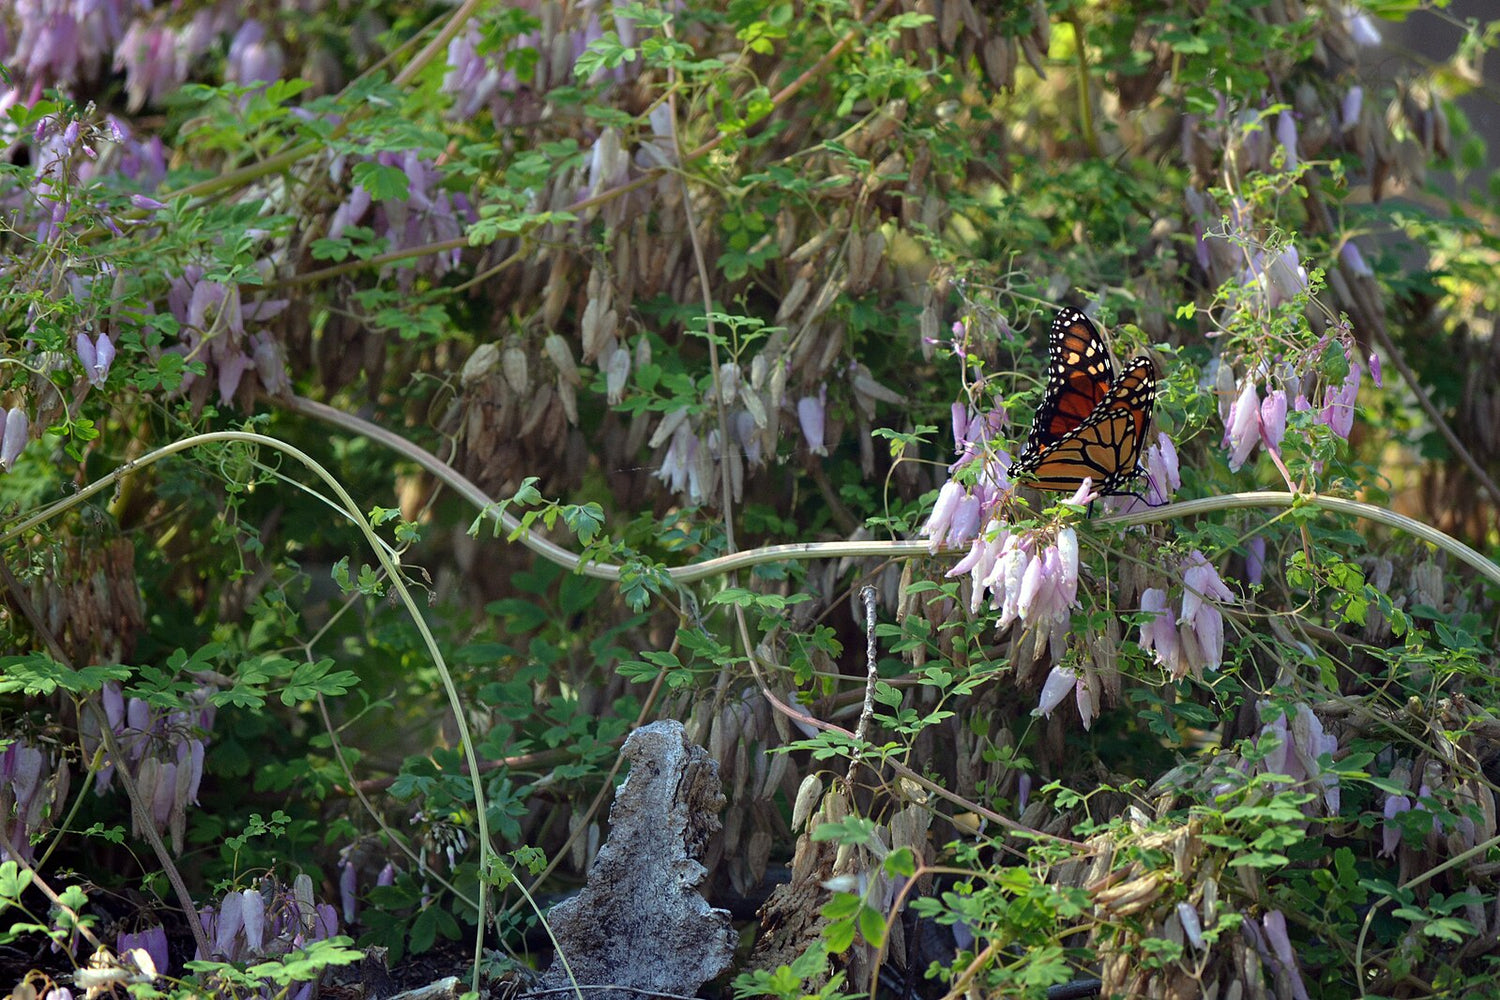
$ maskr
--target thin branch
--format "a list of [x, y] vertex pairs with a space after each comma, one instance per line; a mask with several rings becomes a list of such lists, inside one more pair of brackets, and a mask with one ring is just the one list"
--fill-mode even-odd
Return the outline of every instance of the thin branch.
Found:
[[[25, 861], [15, 845], [10, 839], [6, 831], [6, 824], [0, 824], [0, 846], [10, 858], [32, 875], [31, 884], [37, 887], [52, 904], [69, 915], [75, 928], [97, 949], [106, 947], [82, 921], [82, 916], [71, 907], [64, 903], [59, 894], [54, 891], [38, 871]], [[197, 923], [191, 917], [190, 922]]]
[[[1307, 507], [1356, 516], [1409, 532], [1454, 555], [1486, 577], [1500, 585], [1500, 567], [1455, 538], [1412, 518], [1363, 502], [1318, 494], [1297, 494], [1275, 491], [1251, 491], [1178, 502], [1138, 512], [1092, 519], [1100, 526], [1126, 526], [1171, 521], [1220, 510]], [[812, 559], [875, 556], [891, 558], [960, 554], [964, 549], [932, 548], [925, 539], [790, 543], [747, 550], [667, 570], [674, 583], [682, 585], [767, 563]], [[510, 515], [496, 511], [494, 501], [469, 480], [419, 446], [366, 420], [302, 397], [277, 397], [286, 408], [368, 435], [422, 466], [513, 532], [520, 523]], [[622, 567], [615, 564], [586, 561], [580, 556], [526, 531], [519, 536], [524, 545], [560, 566], [592, 578], [618, 581]], [[67, 499], [77, 500], [113, 483], [121, 469]], [[0, 536], [0, 542], [8, 541], [29, 525], [44, 519], [38, 514]]]
[[868, 737], [868, 728], [873, 717], [876, 687], [878, 679], [877, 666], [877, 647], [875, 631], [875, 619], [877, 599], [876, 588], [867, 584], [861, 590], [860, 594], [865, 614], [867, 670], [866, 685], [861, 713], [853, 735], [857, 746], [851, 758], [845, 782], [852, 789], [854, 774], [862, 756], [862, 748]]

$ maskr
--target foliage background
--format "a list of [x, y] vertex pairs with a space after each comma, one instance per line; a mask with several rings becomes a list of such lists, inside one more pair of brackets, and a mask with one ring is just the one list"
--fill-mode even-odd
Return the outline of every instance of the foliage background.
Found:
[[[641, 721], [676, 716], [720, 763], [728, 800], [706, 891], [748, 920], [736, 989], [749, 993], [870, 992], [895, 968], [928, 990], [1023, 995], [1092, 975], [1109, 990], [1158, 995], [1435, 995], [1490, 981], [1500, 929], [1495, 883], [1495, 583], [1395, 522], [1352, 519], [1311, 494], [1397, 511], [1494, 554], [1500, 454], [1493, 177], [1456, 97], [1490, 94], [1480, 71], [1495, 25], [1421, 10], [1460, 29], [1456, 49], [1424, 63], [1379, 40], [1415, 3], [1031, 2], [628, 4], [57, 4], [40, 0], [0, 12], [0, 62], [6, 69], [0, 444], [5, 645], [1, 892], [18, 940], [49, 932], [82, 965], [75, 910], [104, 943], [165, 927], [161, 988], [304, 980], [375, 942], [404, 955], [478, 938], [488, 973], [537, 960], [533, 895], [576, 886], [600, 840], [621, 739]], [[1175, 444], [1188, 511], [1164, 506], [1132, 530], [1045, 504], [985, 510], [1042, 549], [1074, 523], [1084, 567], [1062, 628], [985, 606], [943, 553], [912, 554], [960, 445], [1014, 453], [1039, 394], [1045, 328], [1057, 303], [1084, 305], [1108, 326], [1118, 358], [1150, 351], [1163, 375], [1155, 423]], [[1155, 590], [1197, 638], [1193, 552], [1221, 579], [1222, 655], [1166, 656], [1143, 636]], [[688, 567], [768, 544], [868, 542], [719, 569]], [[867, 689], [861, 586], [877, 590], [878, 685]], [[1283, 439], [1237, 401], [1292, 404]], [[271, 938], [312, 957], [268, 972]], [[265, 910], [265, 941], [241, 931], [244, 907]], [[527, 519], [527, 549], [486, 498]]]

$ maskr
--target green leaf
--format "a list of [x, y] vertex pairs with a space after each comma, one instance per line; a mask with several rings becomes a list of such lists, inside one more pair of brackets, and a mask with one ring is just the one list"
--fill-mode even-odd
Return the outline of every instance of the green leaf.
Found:
[[89, 694], [98, 692], [107, 681], [127, 681], [131, 675], [130, 669], [120, 665], [83, 667], [78, 669], [68, 667], [52, 659], [44, 653], [36, 652], [22, 656], [0, 657], [0, 693], [20, 693], [33, 696], [48, 696], [60, 689], [75, 694]]
[[812, 840], [816, 842], [833, 841], [842, 844], [860, 846], [870, 843], [875, 835], [876, 824], [871, 820], [861, 817], [851, 816], [840, 820], [820, 823], [812, 832]]
[[21, 868], [17, 862], [9, 860], [0, 864], [0, 903], [14, 906], [31, 883], [33, 875], [30, 869]]
[[857, 918], [860, 935], [872, 946], [878, 948], [883, 946], [887, 931], [887, 924], [883, 914], [871, 906], [862, 906]]
[[831, 954], [837, 954], [846, 951], [853, 945], [856, 931], [855, 925], [852, 920], [833, 922], [825, 926], [823, 933], [824, 948]]
[[351, 177], [354, 184], [364, 188], [374, 201], [407, 200], [410, 190], [410, 180], [401, 169], [377, 162], [366, 161], [355, 164], [351, 171]]

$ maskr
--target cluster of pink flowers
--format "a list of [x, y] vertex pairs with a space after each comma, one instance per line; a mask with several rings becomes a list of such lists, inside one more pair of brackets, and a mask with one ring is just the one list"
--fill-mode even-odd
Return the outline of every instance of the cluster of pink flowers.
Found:
[[[357, 860], [360, 845], [352, 844], [340, 850], [339, 873], [340, 901], [343, 919], [346, 925], [353, 925], [357, 919], [358, 901], [359, 867]], [[375, 883], [377, 887], [393, 886], [397, 872], [394, 863], [387, 861], [379, 872]]]
[[1294, 245], [1289, 244], [1278, 251], [1271, 252], [1259, 251], [1252, 257], [1242, 276], [1242, 283], [1248, 288], [1254, 289], [1268, 308], [1275, 309], [1282, 304], [1290, 302], [1309, 289], [1309, 278], [1305, 267], [1301, 264], [1299, 252]]
[[49, 828], [50, 813], [65, 805], [70, 781], [70, 772], [65, 757], [53, 757], [24, 739], [16, 739], [0, 753], [0, 822], [16, 857], [0, 846], [0, 859], [28, 862], [33, 856], [31, 838]]
[[[605, 4], [593, 3], [578, 6], [574, 23], [557, 24], [557, 9], [530, 0], [513, 5], [541, 16], [541, 29], [520, 34], [503, 48], [481, 54], [483, 35], [476, 19], [471, 19], [449, 44], [443, 88], [454, 100], [453, 116], [467, 119], [488, 105], [498, 128], [514, 124], [535, 111], [536, 97], [554, 88], [574, 84], [574, 65], [591, 43], [604, 37], [605, 27], [599, 15]], [[634, 22], [624, 14], [625, 0], [613, 0], [612, 21], [614, 33], [625, 47], [634, 46], [636, 37]], [[609, 70], [600, 70], [587, 82], [596, 84], [603, 75], [623, 83], [638, 73], [639, 61], [630, 61]], [[528, 79], [521, 79], [514, 70], [514, 53], [533, 48], [537, 54]]]
[[1241, 925], [1262, 959], [1272, 969], [1281, 971], [1291, 986], [1293, 1000], [1310, 1000], [1306, 986], [1302, 979], [1300, 965], [1296, 957], [1296, 950], [1289, 938], [1284, 914], [1278, 910], [1269, 910], [1258, 920], [1248, 919]]
[[255, 371], [267, 392], [279, 392], [287, 383], [285, 364], [273, 339], [261, 331], [247, 336], [247, 324], [265, 323], [287, 308], [287, 299], [264, 299], [246, 303], [242, 300], [240, 284], [205, 279], [203, 268], [189, 265], [168, 289], [168, 307], [180, 325], [181, 345], [173, 349], [191, 360], [206, 362], [213, 383], [200, 383], [189, 373], [181, 388], [196, 399], [205, 398], [208, 384], [216, 384], [221, 401], [227, 404], [234, 398], [246, 373]]
[[[116, 766], [128, 766], [155, 828], [171, 834], [175, 848], [181, 850], [188, 804], [197, 804], [207, 742], [217, 712], [210, 699], [215, 689], [209, 686], [200, 687], [191, 698], [198, 708], [170, 711], [154, 708], [142, 698], [125, 699], [117, 682], [105, 683], [101, 696], [106, 722], [119, 744], [125, 760], [108, 760], [96, 776], [95, 792], [102, 795], [112, 784]], [[84, 713], [82, 737], [85, 753], [91, 756], [102, 741], [94, 713]]]
[[1263, 773], [1286, 775], [1298, 783], [1307, 782], [1320, 796], [1306, 807], [1311, 816], [1321, 801], [1326, 817], [1338, 816], [1341, 800], [1338, 774], [1322, 767], [1318, 760], [1322, 755], [1336, 753], [1338, 746], [1337, 737], [1326, 732], [1316, 714], [1305, 704], [1298, 704], [1289, 722], [1286, 712], [1281, 712], [1261, 729], [1261, 737], [1272, 736], [1274, 747], [1258, 766]]
[[[949, 478], [940, 489], [933, 510], [920, 533], [930, 540], [929, 550], [935, 552], [940, 546], [952, 549], [972, 544], [969, 565], [963, 570], [956, 569], [949, 575], [972, 570], [990, 549], [979, 536], [1012, 488], [1009, 472], [1013, 459], [1007, 451], [993, 444], [993, 438], [1007, 423], [1003, 409], [979, 410], [962, 402], [955, 402], [951, 409], [951, 426], [957, 458], [948, 468]], [[954, 354], [962, 358], [963, 325], [954, 323]], [[979, 599], [977, 590], [971, 602], [977, 611]], [[989, 556], [991, 568], [998, 551]]]
[[1045, 717], [1050, 718], [1052, 712], [1072, 693], [1085, 731], [1090, 729], [1092, 721], [1096, 716], [1098, 707], [1094, 702], [1094, 696], [1089, 684], [1080, 682], [1080, 678], [1076, 670], [1069, 666], [1057, 665], [1050, 670], [1039, 698], [1038, 711]]
[[[1385, 794], [1383, 805], [1382, 855], [1394, 856], [1401, 843], [1403, 828], [1415, 828], [1426, 833], [1430, 841], [1445, 831], [1445, 821], [1439, 816], [1440, 804], [1435, 791], [1448, 783], [1443, 765], [1435, 760], [1429, 760], [1421, 776], [1413, 776], [1411, 763], [1401, 759], [1392, 770], [1390, 780], [1407, 791]], [[1454, 809], [1457, 813], [1447, 826], [1450, 847], [1455, 850], [1466, 850], [1478, 844], [1479, 835], [1474, 818]], [[1403, 821], [1397, 819], [1406, 814], [1416, 814]]]
[[0, 62], [9, 68], [14, 88], [3, 96], [3, 105], [35, 102], [45, 88], [99, 77], [129, 18], [151, 6], [147, 0], [99, 0], [83, 4], [68, 0], [17, 0], [0, 18]]
[[[1287, 411], [1306, 411], [1313, 406], [1304, 387], [1307, 379], [1287, 369], [1280, 374], [1280, 388], [1267, 388], [1263, 397], [1256, 379], [1248, 376], [1241, 381], [1239, 391], [1225, 414], [1225, 431], [1222, 443], [1229, 451], [1230, 471], [1238, 471], [1248, 461], [1258, 444], [1274, 455], [1279, 455], [1287, 424]], [[1345, 347], [1348, 373], [1341, 382], [1324, 386], [1315, 419], [1317, 423], [1327, 426], [1338, 438], [1347, 439], [1353, 428], [1355, 403], [1365, 367], [1351, 349]], [[1368, 367], [1375, 385], [1381, 385], [1380, 361], [1373, 352], [1368, 358]]]
[[[372, 158], [374, 162], [401, 170], [408, 182], [406, 197], [375, 201], [363, 186], [356, 184], [330, 218], [328, 233], [330, 238], [337, 238], [351, 225], [366, 225], [387, 243], [387, 251], [395, 251], [457, 240], [478, 216], [463, 193], [451, 193], [444, 188], [442, 173], [415, 150], [380, 152]], [[462, 251], [456, 247], [441, 253], [427, 253], [394, 272], [399, 287], [408, 290], [417, 273], [425, 272], [434, 277], [441, 277], [459, 266]], [[342, 174], [342, 162], [334, 166], [335, 176]]]
[[1223, 642], [1223, 618], [1215, 602], [1234, 603], [1235, 597], [1200, 551], [1194, 549], [1180, 566], [1183, 583], [1180, 611], [1174, 615], [1170, 607], [1167, 590], [1149, 588], [1141, 594], [1141, 611], [1154, 614], [1152, 620], [1141, 626], [1140, 644], [1142, 648], [1155, 654], [1156, 661], [1168, 670], [1174, 680], [1182, 678], [1190, 671], [1200, 678], [1204, 670], [1216, 670], [1222, 662]]
[[150, 957], [154, 969], [161, 973], [168, 972], [169, 958], [168, 941], [165, 930], [161, 925], [153, 924], [133, 932], [120, 931], [116, 938], [116, 954], [122, 956], [137, 948], [143, 949]]
[[[920, 532], [930, 540], [930, 550], [969, 546], [969, 552], [945, 574], [949, 576], [970, 575], [970, 610], [977, 613], [987, 594], [991, 608], [1000, 611], [999, 627], [1003, 629], [1016, 621], [1042, 629], [1055, 656], [1060, 654], [1071, 623], [1071, 610], [1077, 603], [1079, 549], [1076, 531], [1071, 527], [1043, 527], [1017, 532], [994, 517], [996, 510], [1011, 488], [1008, 472], [1011, 458], [1003, 451], [984, 451], [971, 448], [970, 430], [987, 426], [991, 417], [960, 421], [955, 414], [956, 441], [961, 456], [953, 471], [977, 464], [977, 477], [971, 486], [952, 478], [941, 488], [933, 510]], [[1087, 481], [1070, 501], [1076, 504], [1088, 503], [1091, 493]]]
[[[211, 955], [195, 954], [195, 960], [216, 960], [247, 963], [286, 953], [304, 947], [311, 942], [331, 938], [339, 932], [338, 915], [333, 905], [316, 901], [312, 878], [300, 873], [289, 887], [272, 878], [263, 879], [258, 887], [226, 893], [217, 906], [208, 905], [198, 912], [199, 920], [211, 944]], [[304, 982], [285, 995], [286, 1000], [308, 1000], [315, 982]], [[277, 996], [277, 989], [268, 982], [260, 995], [264, 997]]]

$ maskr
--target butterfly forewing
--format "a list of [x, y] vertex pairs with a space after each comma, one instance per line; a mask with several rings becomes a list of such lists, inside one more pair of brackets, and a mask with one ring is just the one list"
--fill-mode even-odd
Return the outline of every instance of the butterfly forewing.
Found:
[[1066, 307], [1059, 311], [1050, 328], [1048, 344], [1049, 364], [1047, 386], [1022, 455], [1022, 461], [1036, 456], [1082, 424], [1105, 398], [1115, 375], [1107, 348], [1092, 322], [1078, 310]]

